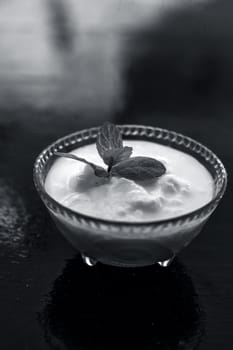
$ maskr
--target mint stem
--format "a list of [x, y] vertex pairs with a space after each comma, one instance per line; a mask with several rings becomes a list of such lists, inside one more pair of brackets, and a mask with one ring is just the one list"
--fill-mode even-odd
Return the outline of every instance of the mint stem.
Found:
[[113, 165], [113, 159], [112, 157], [109, 161], [109, 166], [108, 164], [107, 172], [110, 173]]
[[69, 158], [71, 159], [80, 161], [87, 164], [93, 168], [95, 171], [96, 165], [90, 162], [89, 162], [83, 158], [77, 156], [69, 153], [59, 152], [58, 152], [53, 153], [57, 156]]

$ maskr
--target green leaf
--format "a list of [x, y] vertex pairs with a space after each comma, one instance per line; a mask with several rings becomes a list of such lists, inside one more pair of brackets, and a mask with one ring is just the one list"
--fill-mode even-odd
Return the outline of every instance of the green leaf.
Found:
[[104, 153], [103, 158], [104, 161], [106, 165], [112, 166], [120, 162], [128, 159], [131, 155], [133, 150], [132, 147], [125, 146], [125, 147], [107, 151]]
[[96, 145], [99, 154], [107, 165], [112, 165], [112, 162], [115, 163], [115, 160], [114, 151], [121, 149], [123, 149], [123, 143], [121, 133], [118, 127], [111, 123], [107, 122], [100, 128], [100, 130], [97, 138]]
[[142, 157], [133, 157], [123, 161], [113, 166], [111, 170], [111, 176], [117, 176], [124, 177], [128, 179], [137, 181], [150, 180], [154, 179], [163, 175], [166, 171], [165, 166], [159, 161], [153, 158], [147, 157]]

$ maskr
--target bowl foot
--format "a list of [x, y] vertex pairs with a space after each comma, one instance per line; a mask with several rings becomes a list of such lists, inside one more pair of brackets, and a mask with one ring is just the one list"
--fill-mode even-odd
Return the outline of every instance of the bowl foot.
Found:
[[98, 262], [94, 259], [89, 257], [84, 254], [80, 255], [82, 256], [82, 259], [85, 264], [91, 267], [96, 265], [97, 263]]
[[158, 263], [161, 267], [165, 267], [169, 266], [172, 262], [174, 258], [175, 257], [173, 257], [169, 259], [164, 261], [158, 262]]
[[[83, 261], [86, 265], [91, 267], [96, 265], [98, 262], [98, 261], [85, 255], [86, 254], [81, 254], [82, 258]], [[169, 259], [163, 261], [157, 262], [161, 267], [165, 267], [169, 266], [172, 262], [175, 256], [174, 256]], [[117, 265], [115, 264], [114, 264], [115, 266]]]

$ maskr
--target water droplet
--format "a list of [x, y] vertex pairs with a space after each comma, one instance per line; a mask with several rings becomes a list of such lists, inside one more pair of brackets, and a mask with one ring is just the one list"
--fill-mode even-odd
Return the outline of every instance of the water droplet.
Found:
[[0, 196], [1, 200], [0, 213], [0, 243], [5, 246], [16, 249], [22, 242], [24, 238], [25, 234], [25, 228], [28, 223], [29, 217], [26, 210], [23, 200], [20, 195], [14, 187], [9, 184], [4, 180], [0, 178]]

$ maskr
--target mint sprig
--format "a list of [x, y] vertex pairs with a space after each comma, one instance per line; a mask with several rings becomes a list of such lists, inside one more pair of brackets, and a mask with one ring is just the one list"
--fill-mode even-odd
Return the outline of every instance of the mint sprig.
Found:
[[108, 165], [108, 169], [106, 171], [104, 168], [75, 155], [70, 153], [58, 152], [55, 153], [56, 156], [60, 156], [83, 162], [92, 167], [96, 176], [101, 177], [109, 177], [113, 176], [122, 177], [132, 180], [137, 181], [151, 180], [159, 177], [166, 173], [166, 167], [159, 161], [153, 158], [140, 156], [136, 157], [130, 157], [133, 151], [132, 147], [124, 146], [121, 133], [118, 127], [111, 123], [107, 122], [101, 127], [97, 137], [96, 146], [98, 152], [106, 165]]
[[103, 160], [106, 165], [108, 165], [108, 172], [110, 172], [112, 166], [118, 163], [127, 159], [131, 156], [133, 150], [132, 147], [123, 147], [123, 142], [122, 138], [121, 133], [118, 127], [111, 123], [107, 122], [100, 128], [100, 131], [97, 137], [96, 146], [99, 154]]

